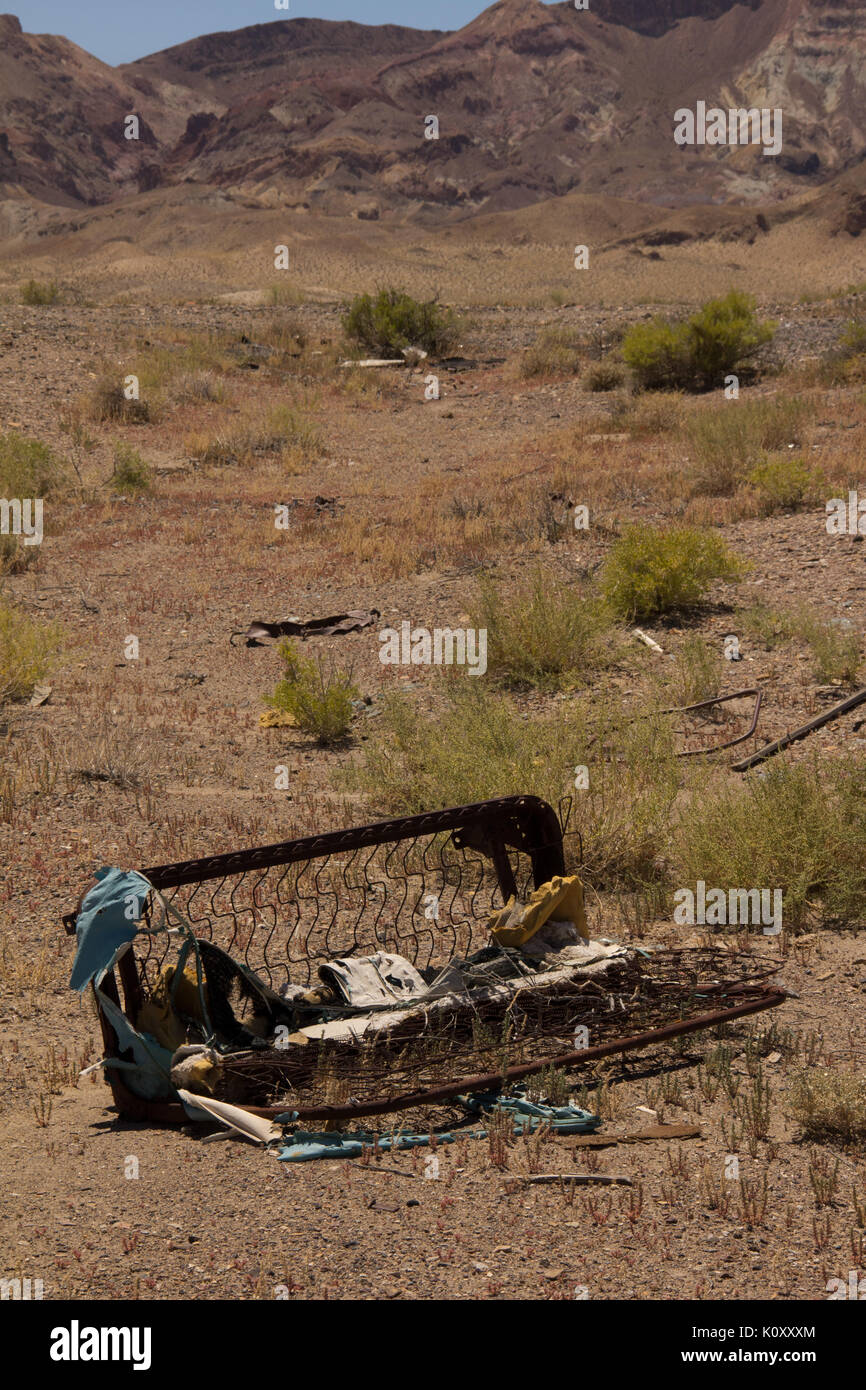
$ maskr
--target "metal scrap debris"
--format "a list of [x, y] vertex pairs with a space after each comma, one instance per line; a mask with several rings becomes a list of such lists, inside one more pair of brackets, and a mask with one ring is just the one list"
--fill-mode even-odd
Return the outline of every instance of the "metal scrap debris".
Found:
[[375, 624], [381, 616], [378, 609], [352, 610], [338, 614], [304, 621], [292, 618], [273, 623], [253, 621], [245, 632], [239, 629], [231, 633], [230, 642], [234, 645], [234, 638], [240, 635], [244, 636], [246, 647], [261, 645], [264, 638], [299, 637], [303, 639], [313, 635], [330, 636], [359, 631]]
[[769, 758], [793, 743], [808, 736], [833, 720], [866, 702], [866, 688], [864, 688], [780, 738], [766, 745], [738, 763], [732, 764], [732, 770], [740, 772], [746, 771]]

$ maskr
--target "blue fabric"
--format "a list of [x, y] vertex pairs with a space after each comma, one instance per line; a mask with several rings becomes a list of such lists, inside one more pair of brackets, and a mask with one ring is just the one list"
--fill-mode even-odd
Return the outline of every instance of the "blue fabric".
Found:
[[[285, 1136], [285, 1145], [276, 1155], [280, 1161], [300, 1162], [326, 1158], [337, 1158], [344, 1159], [360, 1157], [365, 1148], [373, 1148], [381, 1152], [427, 1146], [430, 1142], [430, 1134], [401, 1134], [383, 1137], [376, 1141], [376, 1135], [369, 1133], [311, 1132], [297, 1131], [293, 1134]], [[436, 1135], [436, 1143], [449, 1143], [454, 1141], [455, 1136], [449, 1133]]]
[[126, 1017], [102, 991], [98, 991], [99, 1003], [115, 1031], [121, 1051], [133, 1050], [133, 1061], [110, 1057], [102, 1060], [101, 1065], [105, 1068], [116, 1068], [126, 1072], [125, 1081], [130, 1091], [143, 1098], [152, 1100], [171, 1099], [177, 1096], [169, 1078], [173, 1053], [148, 1034], [138, 1032]]
[[552, 1132], [567, 1134], [595, 1132], [602, 1123], [601, 1117], [574, 1106], [553, 1107], [528, 1101], [522, 1091], [517, 1088], [511, 1096], [505, 1096], [496, 1092], [477, 1093], [458, 1097], [460, 1104], [471, 1113], [483, 1114], [498, 1110], [515, 1115], [515, 1130], [517, 1134], [536, 1131], [542, 1124], [548, 1124]]
[[[554, 1133], [592, 1133], [602, 1124], [601, 1117], [574, 1106], [553, 1107], [528, 1101], [520, 1088], [508, 1097], [496, 1092], [476, 1093], [457, 1097], [458, 1102], [469, 1112], [481, 1115], [501, 1111], [514, 1116], [514, 1134], [519, 1135], [530, 1133], [547, 1124]], [[365, 1147], [386, 1151], [425, 1146], [431, 1142], [429, 1134], [400, 1134], [382, 1137], [377, 1142], [375, 1134], [360, 1132], [308, 1132], [300, 1130], [284, 1136], [284, 1146], [277, 1154], [278, 1160], [298, 1162], [327, 1158], [350, 1159], [360, 1157]], [[462, 1132], [466, 1138], [484, 1138], [488, 1134], [485, 1128]], [[450, 1132], [436, 1135], [436, 1143], [452, 1143], [456, 1136]], [[275, 1117], [276, 1122], [286, 1124], [297, 1118], [295, 1111]]]
[[112, 963], [120, 947], [133, 939], [137, 932], [136, 925], [151, 887], [139, 873], [112, 868], [101, 868], [96, 875], [98, 882], [85, 896], [76, 923], [78, 945], [69, 987], [82, 993], [91, 981], [98, 983]]

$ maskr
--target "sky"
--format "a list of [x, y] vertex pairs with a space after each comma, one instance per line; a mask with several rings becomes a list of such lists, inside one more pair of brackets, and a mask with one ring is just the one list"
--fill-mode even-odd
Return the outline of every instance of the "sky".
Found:
[[479, 14], [493, 0], [289, 0], [289, 11], [276, 11], [274, 0], [169, 0], [137, 0], [132, 4], [119, 0], [15, 0], [6, 0], [9, 13], [17, 14], [25, 32], [63, 35], [105, 62], [115, 64], [130, 61], [203, 34], [277, 21], [284, 18], [315, 17], [330, 20], [351, 20], [366, 24], [394, 23], [421, 29], [457, 29]]

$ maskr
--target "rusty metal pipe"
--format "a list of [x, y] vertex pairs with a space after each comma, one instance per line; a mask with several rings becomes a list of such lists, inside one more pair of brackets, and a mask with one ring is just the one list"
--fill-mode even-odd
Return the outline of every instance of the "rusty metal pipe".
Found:
[[762, 762], [793, 743], [807, 736], [838, 717], [854, 709], [866, 701], [866, 687], [842, 701], [837, 703], [820, 715], [808, 721], [777, 740], [766, 745], [746, 758], [730, 766], [733, 771], [743, 772]]

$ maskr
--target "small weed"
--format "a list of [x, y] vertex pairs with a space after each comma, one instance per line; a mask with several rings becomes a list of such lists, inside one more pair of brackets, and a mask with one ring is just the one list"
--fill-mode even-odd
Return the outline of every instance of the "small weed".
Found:
[[847, 1145], [862, 1144], [866, 1138], [866, 1078], [857, 1073], [808, 1067], [793, 1077], [790, 1102], [792, 1114], [802, 1128], [805, 1138], [817, 1142], [835, 1142]]
[[292, 716], [300, 729], [315, 736], [321, 745], [330, 745], [341, 741], [348, 734], [353, 715], [353, 701], [361, 697], [351, 678], [351, 673], [326, 669], [322, 658], [308, 659], [301, 655], [295, 643], [288, 641], [280, 644], [279, 653], [284, 662], [285, 673], [272, 695], [265, 697], [265, 703], [275, 709], [284, 711]]
[[135, 496], [150, 492], [152, 488], [152, 470], [137, 450], [123, 441], [115, 445], [113, 470], [110, 480], [111, 487], [116, 493], [128, 496]]

